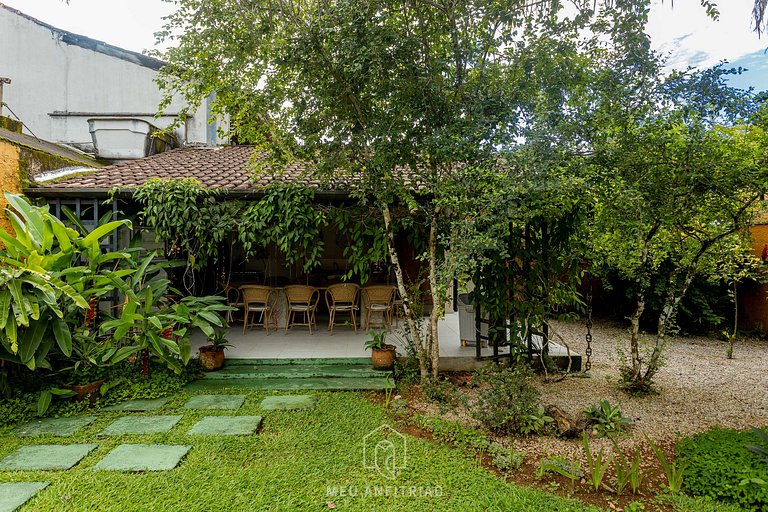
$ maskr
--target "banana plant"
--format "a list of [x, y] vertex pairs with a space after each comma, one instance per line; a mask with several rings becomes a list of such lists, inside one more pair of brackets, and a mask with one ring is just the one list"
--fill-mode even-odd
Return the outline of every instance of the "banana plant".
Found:
[[116, 229], [131, 224], [127, 221], [116, 221], [104, 223], [85, 236], [68, 227], [49, 212], [48, 206], [33, 206], [19, 195], [4, 193], [10, 207], [5, 210], [13, 230], [13, 235], [0, 228], [0, 241], [5, 247], [0, 250], [0, 344], [4, 350], [0, 351], [0, 358], [25, 365], [31, 369], [51, 367], [47, 357], [55, 342], [62, 354], [68, 358], [72, 353], [71, 327], [67, 322], [65, 311], [86, 310], [89, 306], [83, 283], [87, 282], [86, 276], [93, 275], [92, 270], [80, 264], [83, 254], [98, 261], [101, 256], [100, 241]]
[[113, 352], [104, 356], [114, 360], [123, 359], [134, 353], [146, 350], [164, 362], [169, 368], [178, 373], [189, 361], [191, 354], [190, 339], [194, 329], [198, 328], [206, 334], [212, 334], [215, 327], [225, 327], [226, 323], [221, 313], [232, 309], [224, 304], [222, 297], [185, 297], [176, 302], [171, 296], [178, 296], [179, 292], [170, 286], [170, 280], [160, 276], [160, 271], [168, 267], [168, 263], [154, 263], [157, 254], [153, 252], [140, 261], [129, 275], [110, 272], [105, 272], [125, 298], [119, 315], [114, 319], [102, 323], [99, 330], [102, 335], [109, 334], [115, 342]]

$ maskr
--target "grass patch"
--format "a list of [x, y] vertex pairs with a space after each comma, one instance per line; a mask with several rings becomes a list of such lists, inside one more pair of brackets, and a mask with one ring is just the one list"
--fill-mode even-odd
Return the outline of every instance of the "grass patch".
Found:
[[[426, 510], [573, 511], [594, 510], [578, 502], [557, 497], [538, 490], [514, 486], [488, 472], [457, 450], [421, 439], [407, 437], [407, 466], [391, 481], [362, 465], [363, 436], [387, 421], [384, 409], [370, 403], [357, 393], [319, 393], [315, 410], [285, 411], [261, 411], [258, 403], [270, 393], [249, 393], [244, 405], [237, 411], [186, 410], [181, 407], [193, 395], [182, 391], [160, 410], [149, 413], [100, 412], [96, 420], [71, 438], [19, 438], [8, 433], [1, 436], [0, 458], [27, 444], [97, 442], [99, 446], [70, 471], [26, 472], [0, 472], [0, 481], [50, 481], [51, 485], [36, 496], [23, 509], [40, 511], [95, 510], [105, 511], [154, 510], [160, 502], [164, 511], [299, 510], [325, 510], [330, 500], [340, 510]], [[181, 465], [174, 470], [154, 473], [129, 473], [94, 471], [92, 467], [118, 445], [125, 443], [193, 445]], [[101, 438], [96, 435], [116, 418], [125, 415], [183, 414], [182, 419], [170, 432], [150, 435], [130, 435]], [[202, 417], [213, 415], [263, 415], [263, 428], [254, 436], [193, 436], [186, 434]], [[400, 496], [413, 486], [439, 490], [441, 495]], [[399, 490], [398, 496], [365, 495], [367, 485], [373, 490], [390, 486]], [[333, 494], [346, 489], [346, 496]]]

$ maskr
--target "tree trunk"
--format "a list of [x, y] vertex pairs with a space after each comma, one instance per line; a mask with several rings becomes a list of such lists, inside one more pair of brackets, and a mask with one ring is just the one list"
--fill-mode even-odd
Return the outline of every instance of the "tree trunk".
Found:
[[385, 225], [387, 244], [390, 260], [394, 268], [398, 290], [403, 301], [403, 309], [405, 320], [409, 328], [417, 355], [420, 371], [420, 375], [422, 382], [426, 381], [429, 377], [429, 366], [430, 356], [427, 352], [420, 329], [415, 317], [415, 313], [411, 305], [412, 303], [411, 297], [405, 285], [402, 269], [396, 249], [390, 209], [388, 204], [380, 201], [380, 207]]
[[642, 361], [639, 349], [640, 327], [640, 319], [643, 313], [645, 306], [645, 295], [644, 290], [639, 290], [636, 294], [636, 304], [635, 309], [630, 318], [631, 324], [630, 353], [632, 374], [632, 381], [639, 382], [642, 370]]
[[439, 317], [442, 316], [444, 308], [444, 298], [438, 286], [437, 265], [437, 241], [438, 219], [440, 212], [440, 207], [435, 207], [432, 213], [432, 219], [430, 227], [429, 244], [429, 275], [430, 289], [433, 305], [430, 316], [429, 331], [427, 335], [430, 341], [429, 345], [432, 370], [432, 376], [437, 377], [439, 368], [439, 354], [438, 321]]

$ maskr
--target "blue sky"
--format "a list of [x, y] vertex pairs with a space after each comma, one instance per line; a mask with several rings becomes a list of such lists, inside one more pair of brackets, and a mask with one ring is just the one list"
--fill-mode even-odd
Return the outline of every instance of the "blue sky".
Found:
[[[768, 34], [759, 39], [751, 29], [751, 12], [752, 0], [716, 0], [721, 13], [720, 20], [716, 22], [707, 17], [697, 0], [653, 0], [648, 28], [653, 46], [667, 56], [669, 68], [684, 68], [688, 66], [710, 67], [723, 60], [729, 61], [729, 66], [749, 68], [749, 71], [733, 79], [732, 84], [741, 87], [753, 86], [758, 90], [768, 89]], [[63, 0], [0, 0], [0, 2], [20, 10], [49, 24], [135, 51], [140, 51], [154, 47], [154, 32], [162, 28], [162, 17], [173, 11], [173, 4], [162, 0], [69, 0], [69, 5]]]

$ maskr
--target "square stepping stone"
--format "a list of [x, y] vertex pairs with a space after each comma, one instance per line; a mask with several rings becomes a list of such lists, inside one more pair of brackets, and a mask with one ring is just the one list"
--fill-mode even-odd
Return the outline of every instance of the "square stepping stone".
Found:
[[262, 417], [258, 416], [205, 416], [198, 423], [197, 422], [187, 434], [200, 434], [204, 435], [208, 434], [227, 435], [249, 435], [255, 433], [262, 422]]
[[25, 503], [38, 492], [48, 486], [50, 482], [15, 482], [11, 483], [0, 483], [0, 512], [11, 512]]
[[175, 468], [192, 447], [185, 445], [164, 445], [132, 444], [121, 444], [113, 450], [93, 467], [94, 470], [133, 471], [163, 471]]
[[76, 416], [75, 417], [47, 418], [39, 420], [34, 420], [24, 425], [18, 427], [13, 431], [15, 435], [24, 437], [29, 436], [45, 435], [60, 436], [71, 436], [84, 427], [95, 421], [96, 418], [92, 416]]
[[90, 443], [88, 444], [53, 445], [33, 445], [23, 446], [0, 461], [0, 470], [11, 471], [16, 470], [23, 471], [46, 470], [66, 470], [72, 468], [89, 453], [96, 448], [97, 444]]
[[127, 416], [119, 418], [109, 425], [98, 434], [101, 436], [106, 436], [132, 434], [151, 434], [162, 433], [170, 431], [182, 417], [181, 415], [170, 415], [168, 416]]
[[261, 403], [261, 408], [264, 410], [282, 410], [305, 409], [312, 409], [315, 405], [315, 397], [310, 395], [288, 395], [284, 396], [274, 396], [266, 397]]
[[132, 400], [124, 402], [101, 409], [107, 411], [146, 411], [157, 410], [164, 406], [172, 397], [161, 397], [163, 398], [151, 399], [142, 399]]
[[190, 398], [182, 407], [186, 409], [205, 410], [209, 409], [230, 410], [235, 410], [242, 406], [246, 398], [246, 395], [198, 395]]

